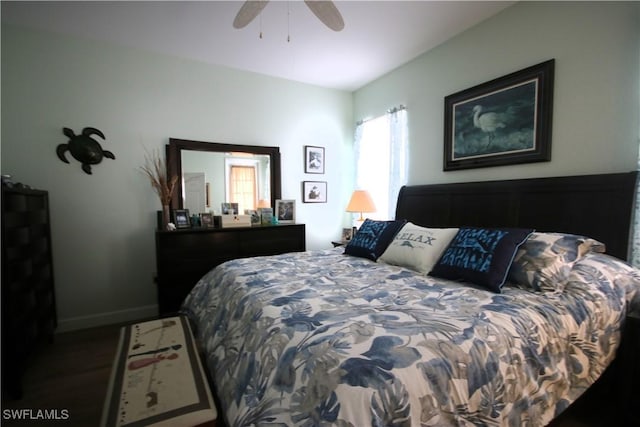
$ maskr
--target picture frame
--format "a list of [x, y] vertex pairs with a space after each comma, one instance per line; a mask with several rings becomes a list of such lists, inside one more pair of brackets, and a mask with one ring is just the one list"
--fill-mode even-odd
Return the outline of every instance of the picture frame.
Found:
[[238, 208], [239, 210], [238, 203], [232, 203], [222, 202], [221, 205], [221, 211], [222, 215], [239, 215]]
[[200, 213], [200, 219], [201, 227], [204, 228], [214, 228], [214, 222], [213, 215], [210, 213]]
[[260, 223], [263, 225], [271, 225], [273, 222], [273, 213], [274, 215], [273, 208], [268, 207], [270, 208], [258, 208], [258, 213], [260, 217]]
[[302, 199], [303, 203], [327, 203], [327, 181], [302, 181], [302, 191], [303, 195]]
[[244, 211], [245, 215], [249, 215], [251, 218], [251, 224], [254, 225], [259, 225], [261, 222], [261, 216], [258, 212], [258, 210], [252, 209], [245, 209]]
[[191, 226], [189, 213], [189, 209], [177, 209], [173, 211], [173, 222], [177, 229], [190, 228]]
[[445, 97], [444, 104], [444, 159], [443, 170], [446, 171], [547, 161], [551, 161], [551, 135], [554, 71], [555, 59], [544, 62], [464, 90]]
[[325, 174], [325, 148], [317, 146], [304, 146], [304, 157], [305, 173], [314, 174]]
[[343, 228], [342, 232], [342, 236], [341, 240], [344, 242], [345, 241], [350, 241], [353, 237], [353, 228], [351, 227], [349, 228]]
[[278, 223], [285, 224], [291, 224], [295, 223], [295, 200], [291, 200], [277, 199], [275, 202], [275, 206], [274, 215], [276, 216]]

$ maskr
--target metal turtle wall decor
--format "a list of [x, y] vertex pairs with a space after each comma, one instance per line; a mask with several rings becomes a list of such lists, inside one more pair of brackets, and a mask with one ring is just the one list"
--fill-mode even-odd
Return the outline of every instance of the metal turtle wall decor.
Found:
[[72, 129], [64, 127], [63, 132], [69, 139], [68, 143], [58, 145], [56, 151], [59, 158], [65, 163], [69, 163], [66, 157], [66, 152], [69, 151], [73, 157], [82, 164], [82, 170], [88, 174], [92, 174], [91, 166], [100, 163], [104, 157], [112, 159], [115, 159], [115, 155], [111, 151], [103, 150], [99, 142], [92, 138], [92, 135], [97, 135], [104, 139], [106, 139], [103, 133], [98, 129], [91, 127], [85, 127], [80, 135], [76, 135]]

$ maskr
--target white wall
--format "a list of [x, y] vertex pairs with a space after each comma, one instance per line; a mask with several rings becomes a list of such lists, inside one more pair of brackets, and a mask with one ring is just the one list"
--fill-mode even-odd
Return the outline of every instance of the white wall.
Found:
[[[410, 143], [410, 184], [419, 184], [631, 171], [637, 167], [640, 119], [640, 2], [521, 2], [357, 91], [354, 98], [354, 116], [356, 120], [382, 114], [387, 108], [400, 104], [407, 105]], [[552, 135], [552, 162], [447, 172], [443, 172], [443, 147], [444, 97], [462, 90], [552, 58], [556, 59]]]
[[[297, 221], [307, 224], [307, 248], [331, 247], [330, 241], [340, 236], [352, 180], [350, 171], [353, 121], [352, 94], [164, 56], [98, 42], [39, 32], [2, 25], [2, 174], [11, 174], [16, 181], [49, 191], [51, 211], [55, 284], [60, 331], [134, 319], [156, 314], [156, 290], [152, 280], [155, 269], [154, 227], [160, 203], [139, 168], [144, 163], [145, 149], [163, 148], [169, 137], [240, 144], [280, 146], [282, 160], [282, 198], [298, 200]], [[70, 165], [62, 162], [55, 155], [56, 146], [67, 141], [61, 129], [68, 126], [78, 132], [87, 126], [97, 127], [107, 136], [102, 146], [115, 154], [116, 160], [107, 159], [93, 168], [93, 175], [86, 175], [73, 158]], [[301, 204], [301, 181], [318, 178], [328, 182], [330, 198], [327, 204]], [[304, 174], [303, 145], [326, 147], [326, 174], [321, 176]]]

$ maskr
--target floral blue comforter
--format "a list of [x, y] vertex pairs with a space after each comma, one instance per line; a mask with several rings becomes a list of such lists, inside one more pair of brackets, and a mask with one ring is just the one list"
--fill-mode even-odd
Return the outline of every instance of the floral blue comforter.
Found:
[[215, 268], [198, 283], [183, 305], [183, 310], [194, 322], [228, 425], [309, 426], [407, 426], [546, 425], [596, 380], [614, 357], [620, 338], [621, 322], [628, 309], [640, 307], [640, 273], [622, 262], [602, 254], [589, 254], [574, 266], [569, 282], [562, 291], [538, 293], [508, 285], [500, 295], [469, 285], [418, 275], [410, 270], [345, 255], [338, 249], [234, 260]]

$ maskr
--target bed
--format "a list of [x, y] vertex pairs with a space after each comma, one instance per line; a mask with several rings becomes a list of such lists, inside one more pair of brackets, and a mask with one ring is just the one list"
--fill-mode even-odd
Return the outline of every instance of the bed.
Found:
[[[359, 253], [361, 246], [233, 260], [214, 268], [198, 282], [183, 304], [182, 312], [192, 320], [227, 426], [265, 425], [408, 426], [482, 425], [544, 426], [561, 413], [598, 379], [616, 355], [626, 314], [640, 308], [640, 273], [626, 263], [636, 173], [628, 173], [491, 182], [409, 186], [400, 191], [395, 222], [365, 224], [353, 240], [378, 226], [376, 252]], [[406, 245], [430, 239], [446, 243], [438, 251], [406, 256]], [[494, 249], [488, 270], [460, 270], [446, 259], [464, 260], [462, 265], [483, 264], [476, 256]], [[496, 259], [503, 258], [500, 274], [493, 272]], [[458, 256], [466, 249], [475, 250], [471, 258]]]

